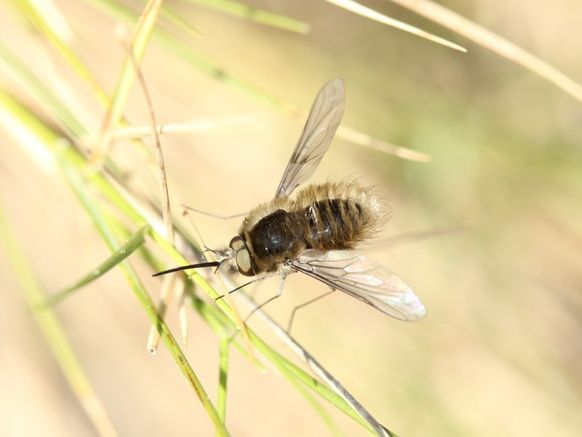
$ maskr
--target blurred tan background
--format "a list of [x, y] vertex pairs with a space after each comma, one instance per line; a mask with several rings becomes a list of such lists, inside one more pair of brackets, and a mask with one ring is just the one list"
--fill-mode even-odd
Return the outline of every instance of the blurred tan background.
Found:
[[[428, 308], [428, 317], [415, 324], [398, 322], [338, 292], [299, 312], [292, 332], [382, 423], [402, 436], [578, 436], [582, 428], [582, 107], [581, 103], [520, 67], [386, 1], [369, 1], [366, 5], [467, 46], [465, 55], [358, 17], [325, 2], [250, 1], [246, 3], [308, 22], [312, 31], [304, 36], [234, 18], [182, 1], [168, 2], [201, 32], [188, 42], [197, 50], [218, 60], [226, 68], [300, 108], [308, 109], [318, 89], [330, 78], [343, 77], [348, 97], [343, 123], [378, 138], [433, 155], [430, 163], [414, 163], [336, 139], [313, 181], [359, 177], [364, 183], [377, 185], [393, 207], [392, 218], [378, 242], [364, 252], [386, 264], [411, 284]], [[253, 122], [162, 138], [173, 196], [197, 208], [221, 214], [241, 213], [272, 196], [303, 124], [192, 68], [151, 42], [142, 66], [160, 123], [167, 123], [252, 114]], [[116, 269], [62, 304], [57, 312], [120, 435], [212, 435], [212, 425], [164, 347], [155, 358], [145, 354], [148, 321]], [[66, 185], [40, 167], [4, 132], [0, 130], [0, 195], [42, 287], [51, 292], [70, 284], [107, 257], [107, 251]], [[0, 435], [13, 436], [91, 435], [95, 433], [63, 378], [25, 304], [4, 253], [0, 252]], [[582, 4], [575, 1], [493, 1], [439, 2], [542, 57], [574, 78], [582, 78], [579, 38]], [[229, 382], [228, 426], [234, 436], [323, 436], [328, 431], [306, 401], [285, 379], [270, 371], [262, 373], [234, 351]], [[125, 54], [117, 38], [118, 22], [87, 2], [57, 0], [57, 4], [78, 35], [76, 47], [108, 90], [112, 90]], [[0, 38], [48, 80], [71, 82], [70, 103], [99, 126], [103, 111], [9, 4], [0, 5]], [[212, 397], [217, 389], [217, 336], [192, 313], [187, 355]], [[294, 306], [327, 290], [321, 283], [294, 275], [288, 279], [284, 296], [267, 308], [284, 325]], [[238, 229], [238, 222], [193, 216], [209, 247], [224, 246]], [[125, 113], [134, 125], [149, 124], [142, 94], [136, 85]], [[347, 435], [367, 435], [366, 430], [329, 408]], [[160, 284], [138, 260], [134, 262], [154, 297]], [[22, 93], [13, 79], [0, 72], [0, 86]], [[260, 286], [260, 296], [269, 296], [278, 284], [269, 282]], [[177, 330], [175, 310], [169, 312], [168, 323]], [[131, 168], [137, 179], [146, 168]]]

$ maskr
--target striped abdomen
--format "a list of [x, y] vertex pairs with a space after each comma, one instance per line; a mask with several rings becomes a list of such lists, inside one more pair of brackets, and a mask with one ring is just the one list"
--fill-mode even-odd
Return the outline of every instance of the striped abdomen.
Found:
[[303, 212], [307, 226], [306, 232], [304, 238], [307, 248], [326, 250], [351, 249], [364, 238], [369, 223], [364, 219], [363, 209], [361, 205], [356, 201], [348, 199], [328, 199], [315, 202], [306, 208]]

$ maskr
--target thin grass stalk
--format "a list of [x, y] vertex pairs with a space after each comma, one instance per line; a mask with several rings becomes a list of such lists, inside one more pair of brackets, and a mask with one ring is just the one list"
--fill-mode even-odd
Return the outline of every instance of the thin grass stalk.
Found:
[[558, 87], [582, 103], [582, 86], [552, 65], [504, 38], [465, 18], [449, 9], [434, 2], [426, 0], [389, 0], [421, 15], [457, 33], [503, 57], [527, 69]]

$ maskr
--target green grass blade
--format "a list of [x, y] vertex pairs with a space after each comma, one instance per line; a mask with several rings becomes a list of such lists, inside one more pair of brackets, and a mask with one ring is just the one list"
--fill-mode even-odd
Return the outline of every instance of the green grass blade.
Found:
[[124, 260], [145, 243], [145, 234], [150, 231], [150, 227], [145, 225], [135, 233], [124, 243], [116, 250], [102, 263], [90, 272], [77, 281], [72, 285], [48, 297], [41, 307], [44, 308], [57, 304], [77, 290], [99, 278]]
[[230, 340], [226, 334], [223, 334], [219, 343], [219, 380], [217, 398], [217, 408], [218, 414], [223, 423], [225, 423], [226, 413], [227, 388], [230, 344]]
[[[78, 400], [99, 435], [113, 437], [118, 435], [105, 409], [96, 394], [65, 333], [58, 319], [51, 309], [41, 312], [35, 312], [35, 318], [51, 351]], [[45, 299], [45, 294], [37, 282], [31, 269], [12, 231], [2, 206], [0, 203], [0, 242], [3, 246], [8, 258], [17, 277], [28, 305], [31, 308]]]
[[270, 26], [281, 29], [304, 34], [309, 33], [310, 26], [306, 23], [282, 15], [269, 12], [240, 2], [229, 0], [187, 0], [191, 3], [197, 4], [208, 8], [214, 10], [264, 25]]

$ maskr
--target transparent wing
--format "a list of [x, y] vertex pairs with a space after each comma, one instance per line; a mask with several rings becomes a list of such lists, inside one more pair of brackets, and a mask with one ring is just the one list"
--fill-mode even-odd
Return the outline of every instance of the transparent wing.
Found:
[[289, 262], [292, 268], [313, 277], [370, 305], [390, 316], [401, 320], [412, 321], [422, 318], [426, 313], [424, 306], [408, 285], [401, 279], [385, 267], [372, 260], [353, 251], [341, 250], [323, 252], [316, 250], [310, 249], [301, 253], [296, 259]]
[[313, 174], [327, 150], [341, 121], [344, 109], [344, 85], [342, 79], [334, 79], [327, 83], [318, 93], [312, 107], [302, 134], [292, 154], [276, 192], [275, 197], [285, 196], [291, 194], [297, 186], [306, 180]]

